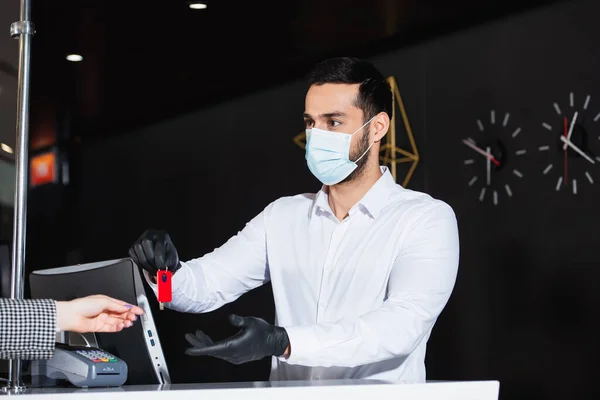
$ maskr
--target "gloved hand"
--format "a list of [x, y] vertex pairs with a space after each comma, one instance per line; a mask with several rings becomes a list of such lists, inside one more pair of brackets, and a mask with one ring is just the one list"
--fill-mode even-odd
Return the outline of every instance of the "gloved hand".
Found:
[[158, 270], [162, 270], [167, 269], [174, 274], [181, 266], [176, 248], [173, 244], [168, 233], [164, 231], [156, 230], [146, 230], [136, 241], [129, 250], [129, 254], [136, 264], [145, 270], [149, 272], [151, 276], [156, 276]]
[[234, 364], [240, 364], [261, 359], [265, 357], [283, 355], [289, 345], [289, 339], [285, 328], [274, 326], [259, 318], [253, 317], [242, 317], [235, 315], [230, 315], [229, 320], [233, 326], [241, 328], [239, 332], [227, 339], [216, 343], [209, 337], [201, 331], [197, 331], [195, 335], [186, 334], [185, 338], [193, 347], [186, 349], [186, 355], [199, 356], [205, 355], [222, 359]]

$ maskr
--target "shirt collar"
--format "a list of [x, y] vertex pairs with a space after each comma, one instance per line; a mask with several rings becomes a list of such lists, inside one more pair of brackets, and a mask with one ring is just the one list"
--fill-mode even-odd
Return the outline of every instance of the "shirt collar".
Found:
[[[380, 166], [382, 175], [357, 204], [350, 209], [349, 214], [351, 215], [359, 209], [375, 218], [379, 216], [382, 210], [387, 204], [393, 189], [398, 187], [387, 166]], [[324, 185], [316, 195], [311, 208], [311, 216], [318, 212], [324, 212], [333, 214], [328, 202], [328, 187]]]

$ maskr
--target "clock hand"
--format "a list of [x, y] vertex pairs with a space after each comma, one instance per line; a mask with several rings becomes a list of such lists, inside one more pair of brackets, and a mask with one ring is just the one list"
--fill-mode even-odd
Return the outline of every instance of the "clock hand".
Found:
[[570, 141], [563, 136], [561, 135], [560, 137], [561, 141], [562, 141], [569, 146], [578, 153], [584, 158], [588, 161], [593, 164], [595, 164], [594, 160], [586, 154], [580, 149]]
[[487, 152], [481, 149], [469, 141], [470, 140], [463, 139], [462, 142], [466, 145], [487, 158], [496, 165], [500, 167], [500, 162], [495, 158], [494, 158], [490, 152]]
[[[491, 184], [491, 158], [489, 157], [488, 156], [486, 161], [487, 179], [487, 185], [490, 186]], [[490, 154], [490, 147], [487, 147], [487, 153]]]
[[[578, 114], [577, 110], [574, 114], [573, 118], [570, 125], [567, 137], [568, 140], [572, 139], [571, 138], [574, 126], [576, 120], [578, 115]], [[567, 150], [567, 146], [566, 142], [563, 146], [563, 150]], [[565, 116], [565, 120], [566, 122], [566, 118]]]
[[[563, 147], [564, 159], [563, 179], [563, 183], [566, 185], [568, 181], [568, 177], [567, 173], [568, 169], [568, 159], [567, 148], [567, 144], [565, 143]], [[568, 138], [567, 127], [568, 123], [566, 115], [564, 118], [564, 122], [563, 135], [568, 139], [570, 139], [570, 135]], [[571, 133], [571, 131], [568, 132]]]

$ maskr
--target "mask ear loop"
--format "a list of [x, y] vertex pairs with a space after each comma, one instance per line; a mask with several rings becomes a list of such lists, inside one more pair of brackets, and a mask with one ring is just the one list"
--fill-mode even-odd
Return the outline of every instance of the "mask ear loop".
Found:
[[356, 160], [353, 162], [355, 163], [359, 162], [369, 151], [371, 147], [372, 147], [375, 142], [375, 141], [371, 143], [371, 144], [365, 152]]
[[[359, 162], [368, 152], [372, 146], [373, 146], [376, 141], [373, 141], [369, 146], [367, 149], [357, 160], [353, 161], [355, 163]], [[350, 136], [352, 136], [362, 129], [372, 121], [376, 116], [374, 116], [361, 127]]]
[[351, 137], [352, 136], [358, 132], [370, 123], [376, 116], [376, 115], [374, 116], [359, 128], [353, 133], [352, 133]]

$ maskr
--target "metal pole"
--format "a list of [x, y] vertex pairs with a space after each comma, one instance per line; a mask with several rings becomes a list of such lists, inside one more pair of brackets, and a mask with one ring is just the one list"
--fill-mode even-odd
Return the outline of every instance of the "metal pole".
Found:
[[[16, 169], [12, 258], [12, 276], [11, 299], [23, 299], [24, 284], [27, 205], [28, 177], [29, 104], [30, 68], [30, 56], [31, 38], [34, 33], [34, 28], [31, 22], [31, 0], [20, 0], [21, 5], [20, 14], [20, 21], [12, 24], [10, 30], [11, 36], [19, 39], [18, 105], [17, 110], [16, 141]], [[3, 388], [3, 392], [19, 392], [25, 389], [22, 379], [22, 367], [20, 359], [12, 359], [10, 364], [8, 385]]]

